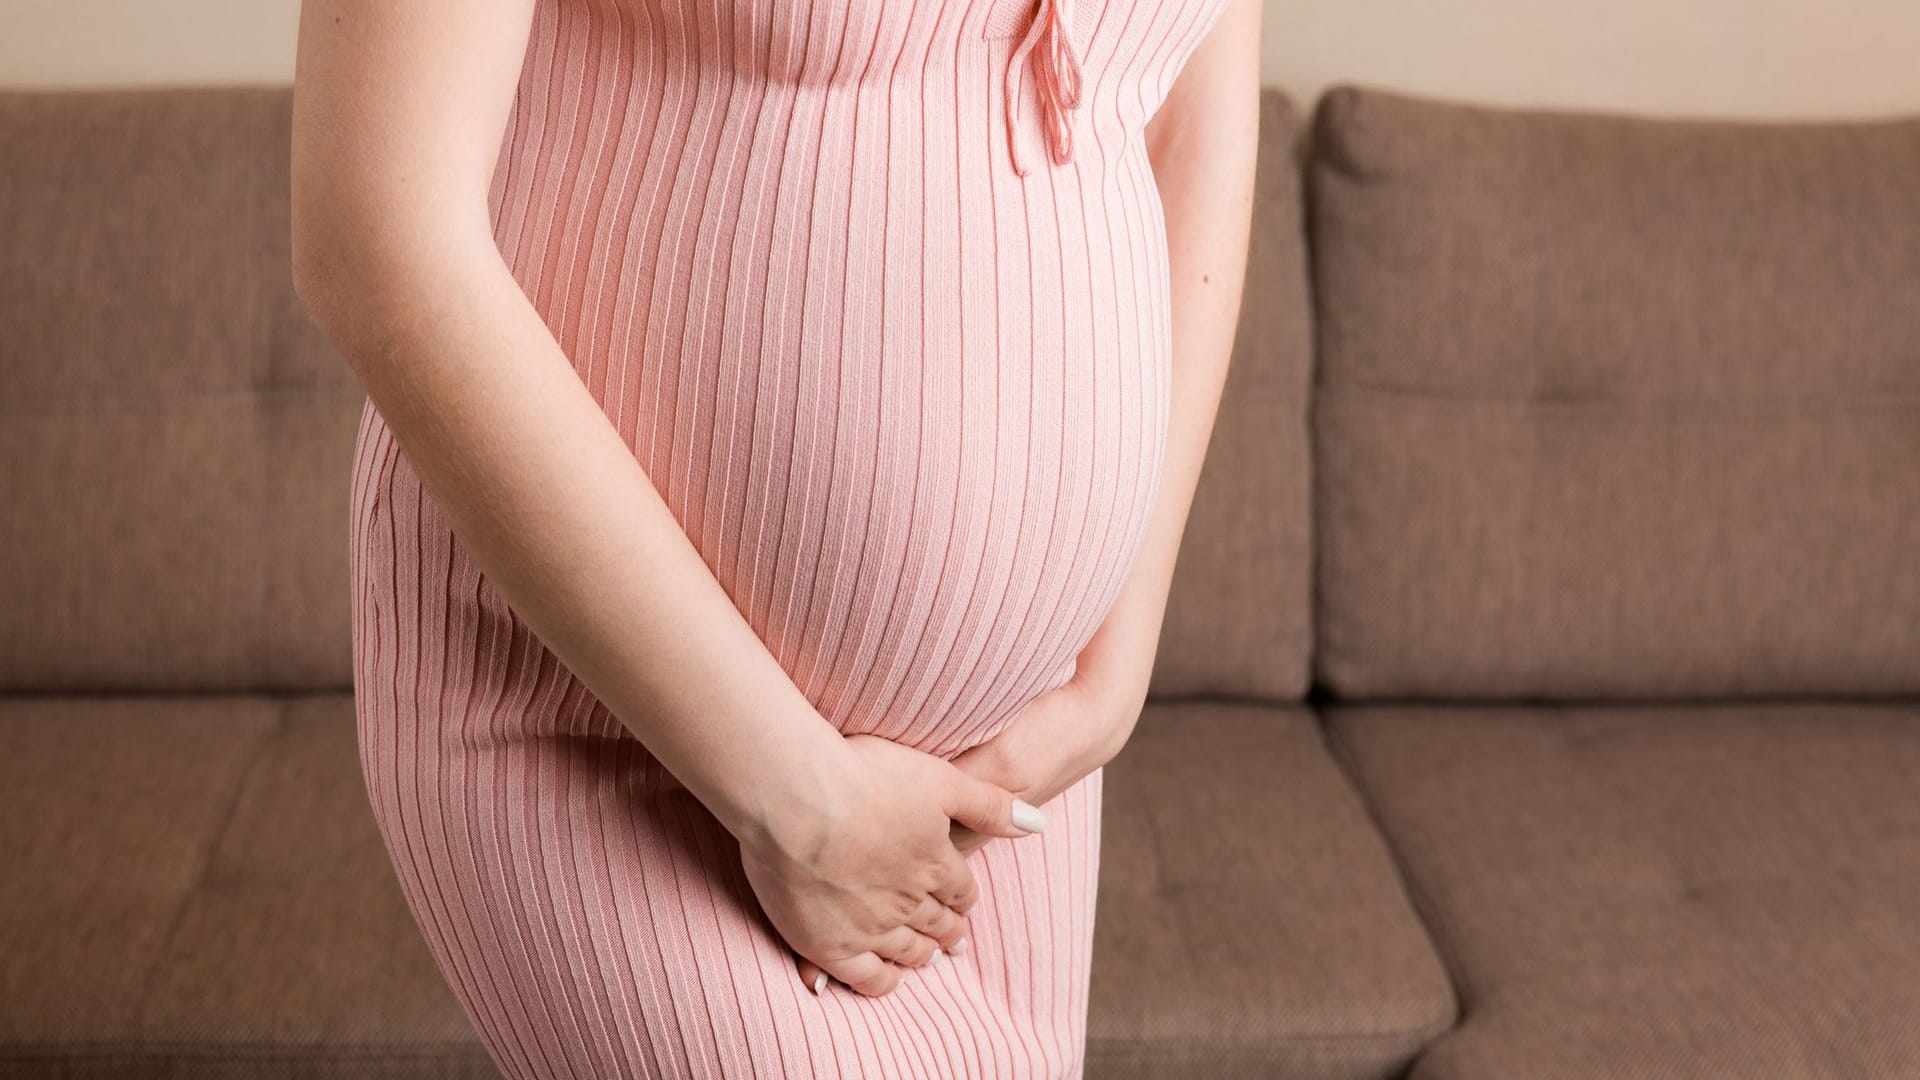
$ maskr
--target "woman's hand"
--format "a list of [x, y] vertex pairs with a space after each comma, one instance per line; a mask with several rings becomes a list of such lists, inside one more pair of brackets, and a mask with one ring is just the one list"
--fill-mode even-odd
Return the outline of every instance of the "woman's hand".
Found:
[[960, 952], [966, 930], [961, 916], [978, 898], [973, 874], [950, 837], [955, 820], [982, 835], [1018, 838], [1044, 827], [1044, 817], [1003, 788], [970, 775], [941, 758], [873, 735], [845, 736], [843, 754], [824, 766], [827, 781], [819, 803], [747, 836], [740, 847], [747, 878], [775, 928], [802, 959], [803, 976], [817, 993], [828, 974], [866, 995], [890, 993], [908, 967], [924, 965], [939, 948]]
[[[974, 777], [992, 783], [1037, 806], [1046, 803], [1113, 758], [1129, 739], [1144, 704], [1144, 690], [1097, 676], [1083, 668], [1065, 684], [1036, 698], [996, 735], [953, 758], [953, 764]], [[994, 836], [961, 823], [952, 828], [952, 842], [963, 855], [970, 855]]]

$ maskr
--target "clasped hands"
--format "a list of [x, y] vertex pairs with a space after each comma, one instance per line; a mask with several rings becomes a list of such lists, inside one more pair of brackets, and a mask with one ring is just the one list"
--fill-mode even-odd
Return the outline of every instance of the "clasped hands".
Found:
[[906, 971], [967, 950], [966, 914], [977, 900], [977, 887], [966, 858], [994, 838], [1018, 839], [1044, 829], [1045, 818], [1036, 808], [1110, 760], [1126, 742], [1137, 719], [1144, 697], [1080, 675], [1029, 703], [999, 734], [949, 760], [872, 735], [845, 736], [838, 760], [824, 764], [824, 806], [741, 844], [742, 861], [749, 883], [774, 927], [796, 955], [798, 975], [817, 994], [830, 976], [864, 995], [891, 993]]

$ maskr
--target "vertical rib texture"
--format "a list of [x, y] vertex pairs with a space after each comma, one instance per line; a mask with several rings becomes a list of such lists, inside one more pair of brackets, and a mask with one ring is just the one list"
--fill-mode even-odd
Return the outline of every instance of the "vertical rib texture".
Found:
[[[1171, 335], [1165, 227], [1141, 132], [1225, 0], [956, 0], [801, 3], [796, 0], [541, 0], [491, 193], [495, 239], [517, 278], [718, 579], [785, 669], [830, 723], [950, 757], [991, 736], [1036, 696], [1062, 684], [1124, 582], [1157, 489], [1168, 410]], [[838, 984], [814, 998], [750, 893], [733, 839], [517, 619], [470, 560], [370, 403], [358, 434], [352, 497], [355, 666], [362, 756], [370, 797], [405, 893], [443, 972], [502, 1071], [512, 1077], [1078, 1077], [1082, 1064], [1100, 827], [1100, 772], [1049, 802], [1045, 834], [989, 844], [970, 859], [981, 888], [968, 953], [907, 974], [893, 994], [867, 999]]]

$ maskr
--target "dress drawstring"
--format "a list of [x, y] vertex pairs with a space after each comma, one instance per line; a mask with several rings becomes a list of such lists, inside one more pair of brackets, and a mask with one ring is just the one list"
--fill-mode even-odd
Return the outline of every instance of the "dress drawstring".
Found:
[[1040, 8], [1026, 35], [1011, 56], [1005, 74], [1005, 108], [1010, 155], [1017, 173], [1025, 177], [1031, 171], [1021, 158], [1018, 127], [1023, 100], [1020, 94], [1020, 79], [1030, 51], [1045, 37], [1046, 45], [1034, 66], [1042, 121], [1052, 159], [1061, 164], [1072, 158], [1072, 122], [1066, 111], [1080, 106], [1082, 86], [1081, 62], [1071, 37], [1072, 0], [1038, 0]]

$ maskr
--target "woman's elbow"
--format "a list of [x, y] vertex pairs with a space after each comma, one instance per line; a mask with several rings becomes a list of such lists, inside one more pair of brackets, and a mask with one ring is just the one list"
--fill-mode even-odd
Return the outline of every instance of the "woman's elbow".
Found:
[[301, 199], [296, 192], [292, 207], [289, 242], [291, 279], [296, 294], [311, 320], [326, 334], [337, 341], [346, 328], [345, 323], [356, 306], [353, 292], [366, 284], [367, 267], [360, 265], [352, 232], [341, 219], [343, 214]]
[[345, 200], [296, 200], [291, 218], [290, 254], [293, 287], [309, 317], [356, 368], [363, 357], [380, 353], [377, 346], [425, 300], [421, 291], [435, 282], [445, 285], [456, 279], [447, 252], [471, 250], [472, 246], [449, 229], [402, 210], [376, 210]]

